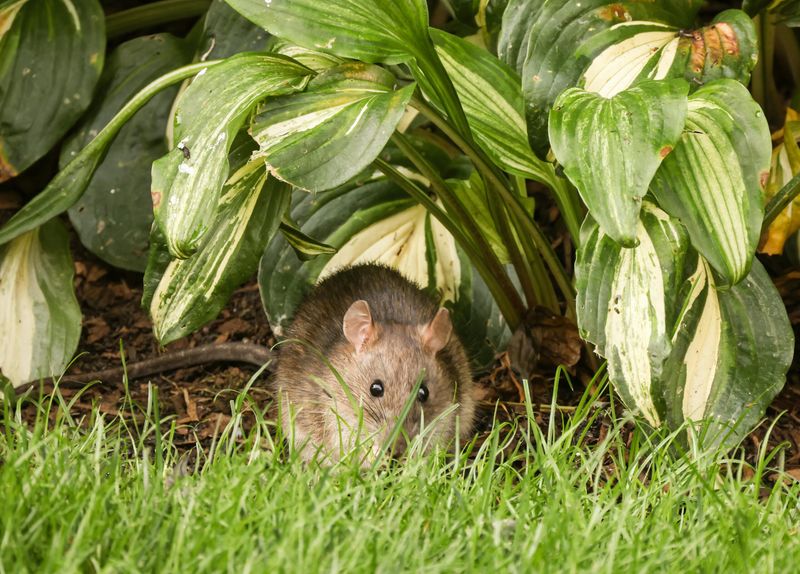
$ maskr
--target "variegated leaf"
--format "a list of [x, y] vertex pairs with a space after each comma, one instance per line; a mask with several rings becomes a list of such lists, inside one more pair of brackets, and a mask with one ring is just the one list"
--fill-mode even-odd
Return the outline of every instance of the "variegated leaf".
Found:
[[758, 243], [763, 216], [762, 193], [768, 178], [771, 146], [769, 129], [760, 107], [740, 83], [730, 80], [720, 80], [706, 85], [690, 97], [686, 126], [677, 147], [665, 160], [652, 182], [651, 189], [661, 207], [686, 225], [694, 247], [704, 256], [726, 284], [735, 284], [747, 275]]
[[346, 63], [324, 71], [314, 78], [303, 93], [266, 100], [251, 123], [250, 134], [261, 146], [256, 155], [264, 158], [275, 176], [300, 188], [312, 191], [322, 191], [342, 184], [366, 168], [381, 152], [402, 116], [415, 87], [414, 83], [394, 92], [395, 76], [379, 67], [361, 63]]
[[89, 105], [103, 66], [105, 50], [105, 31], [102, 7], [97, 0], [10, 0], [0, 4], [0, 182], [15, 176], [39, 159], [61, 139]]
[[150, 288], [158, 282], [151, 296], [147, 297], [156, 337], [163, 345], [189, 334], [216, 317], [234, 290], [254, 273], [263, 250], [278, 228], [281, 218], [289, 205], [290, 187], [269, 176], [262, 161], [256, 160], [245, 165], [231, 176], [223, 190], [216, 218], [201, 249], [188, 259], [173, 259], [164, 267], [166, 249], [163, 242], [155, 241], [151, 249], [151, 264], [148, 268], [145, 282]]
[[283, 237], [277, 236], [266, 250], [260, 265], [259, 281], [263, 302], [273, 328], [279, 335], [291, 319], [295, 309], [312, 285], [341, 266], [364, 261], [380, 261], [399, 269], [403, 274], [425, 287], [452, 309], [455, 327], [475, 364], [484, 365], [492, 361], [496, 352], [504, 346], [509, 336], [509, 332], [487, 288], [448, 232], [420, 206], [394, 185], [380, 178], [357, 188], [351, 185], [315, 195], [295, 191], [293, 201], [292, 218], [297, 221], [304, 233], [338, 249], [335, 255], [321, 255], [303, 262]]
[[66, 230], [58, 220], [52, 220], [41, 227], [19, 236], [0, 251], [0, 372], [11, 380], [14, 386], [48, 377], [61, 375], [76, 351], [81, 330], [81, 313], [74, 292], [72, 283], [74, 271]]
[[650, 183], [664, 157], [668, 155], [680, 137], [686, 116], [688, 85], [682, 80], [644, 82], [609, 99], [577, 88], [568, 89], [556, 101], [550, 115], [550, 138], [553, 151], [568, 177], [579, 191], [592, 216], [612, 239], [628, 247], [635, 245], [639, 234], [639, 210]]
[[681, 225], [651, 203], [644, 203], [637, 229], [638, 246], [632, 249], [622, 248], [589, 217], [584, 223], [576, 267], [577, 308], [578, 324], [583, 337], [596, 345], [598, 353], [607, 358], [610, 379], [630, 407], [639, 411], [651, 425], [658, 426], [664, 421], [665, 413], [661, 385], [664, 363], [671, 354], [673, 329], [680, 306], [678, 298], [689, 250], [688, 236]]
[[286, 57], [272, 54], [244, 53], [230, 57], [219, 65], [200, 72], [179, 99], [174, 126], [176, 146], [169, 153], [152, 164], [152, 192], [155, 215], [172, 255], [179, 258], [187, 258], [199, 248], [206, 232], [213, 222], [223, 184], [228, 177], [228, 154], [233, 138], [255, 105], [267, 96], [286, 94], [302, 89], [307, 83], [312, 71]]

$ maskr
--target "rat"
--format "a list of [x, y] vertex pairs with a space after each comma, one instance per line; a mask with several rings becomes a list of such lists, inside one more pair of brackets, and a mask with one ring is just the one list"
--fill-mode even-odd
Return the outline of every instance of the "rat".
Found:
[[279, 345], [274, 382], [279, 398], [277, 406], [284, 435], [307, 462], [319, 454], [334, 462], [356, 445], [366, 441], [368, 453], [379, 457], [420, 378], [422, 382], [391, 453], [400, 458], [408, 446], [407, 441], [420, 433], [423, 422], [427, 429], [423, 438], [429, 448], [451, 444], [458, 433], [462, 443], [471, 438], [475, 415], [474, 384], [465, 349], [454, 332], [449, 312], [417, 285], [392, 268], [374, 263], [365, 263], [339, 269], [316, 285], [299, 306], [283, 342]]

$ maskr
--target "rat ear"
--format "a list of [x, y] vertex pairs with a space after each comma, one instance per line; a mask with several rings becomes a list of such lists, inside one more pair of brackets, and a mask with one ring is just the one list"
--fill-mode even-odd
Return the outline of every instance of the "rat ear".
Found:
[[363, 300], [356, 300], [348, 309], [344, 316], [343, 323], [343, 331], [346, 338], [353, 346], [357, 354], [362, 352], [366, 346], [374, 339], [376, 331], [372, 318], [370, 309], [368, 303]]
[[423, 347], [435, 354], [446, 346], [451, 336], [453, 328], [448, 309], [440, 308], [434, 318], [426, 325], [421, 327], [420, 331]]

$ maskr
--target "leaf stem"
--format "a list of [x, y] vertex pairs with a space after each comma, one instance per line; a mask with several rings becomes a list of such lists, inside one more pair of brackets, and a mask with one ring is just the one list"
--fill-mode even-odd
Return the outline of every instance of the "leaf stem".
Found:
[[800, 193], [800, 173], [798, 173], [774, 196], [770, 199], [765, 208], [765, 213], [762, 225], [762, 233], [766, 232], [771, 224], [775, 219]]
[[211, 4], [211, 0], [162, 0], [112, 14], [106, 17], [106, 34], [108, 38], [114, 38], [144, 28], [173, 21], [197, 17], [205, 13]]

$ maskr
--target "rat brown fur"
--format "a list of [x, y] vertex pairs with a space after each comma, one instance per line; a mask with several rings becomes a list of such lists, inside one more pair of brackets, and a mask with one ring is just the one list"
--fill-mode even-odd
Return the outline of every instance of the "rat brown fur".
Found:
[[[420, 377], [425, 381], [402, 427], [410, 439], [418, 434], [424, 421], [429, 446], [449, 444], [458, 429], [462, 441], [468, 439], [473, 429], [475, 408], [472, 377], [464, 348], [453, 331], [448, 311], [440, 308], [430, 296], [395, 270], [376, 264], [362, 264], [338, 270], [315, 287], [300, 306], [279, 350], [275, 380], [280, 396], [281, 422], [286, 435], [307, 461], [318, 451], [334, 460], [365, 438], [371, 452], [377, 454], [393, 428]], [[394, 454], [401, 454], [407, 446], [402, 436], [394, 446]], [[352, 401], [332, 371], [338, 372], [351, 394]]]

